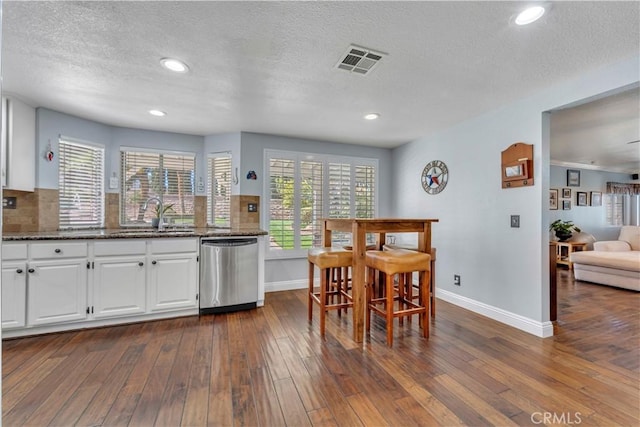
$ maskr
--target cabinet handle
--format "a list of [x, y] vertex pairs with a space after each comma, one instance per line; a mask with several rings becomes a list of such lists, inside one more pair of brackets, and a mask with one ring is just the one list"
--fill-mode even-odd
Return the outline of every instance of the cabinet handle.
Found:
[[53, 251], [56, 253], [61, 253], [61, 249], [57, 248]]
[[16, 273], [20, 274], [23, 273], [23, 270], [21, 269], [18, 269], [17, 268]]
[[152, 262], [153, 265], [156, 265], [157, 263], [156, 259], [155, 261], [154, 259]]
[[29, 268], [28, 271], [30, 273], [34, 273], [35, 271], [35, 269], [31, 268]]
[[143, 266], [145, 264], [143, 262], [139, 262], [138, 264], [139, 266]]

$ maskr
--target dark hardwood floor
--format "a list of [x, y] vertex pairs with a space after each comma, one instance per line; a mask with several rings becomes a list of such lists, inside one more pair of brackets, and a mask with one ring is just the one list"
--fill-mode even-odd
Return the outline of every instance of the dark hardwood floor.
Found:
[[428, 340], [421, 339], [416, 322], [395, 327], [394, 349], [386, 348], [383, 321], [376, 321], [371, 337], [361, 349], [350, 341], [350, 316], [337, 317], [335, 311], [328, 316], [326, 341], [319, 337], [316, 311], [313, 325], [308, 325], [305, 291], [292, 291], [267, 294], [265, 308], [230, 314], [177, 319], [3, 341], [2, 363], [2, 422], [4, 426], [44, 426], [99, 425], [164, 426], [244, 425], [253, 426], [354, 425], [381, 426], [527, 425], [640, 426], [640, 336], [639, 293], [579, 282], [574, 283], [568, 270], [559, 270], [559, 317], [554, 338], [540, 339], [441, 301]]

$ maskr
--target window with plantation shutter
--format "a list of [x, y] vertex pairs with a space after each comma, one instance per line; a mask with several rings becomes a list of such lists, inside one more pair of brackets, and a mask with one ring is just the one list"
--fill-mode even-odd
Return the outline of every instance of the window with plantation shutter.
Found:
[[211, 155], [208, 159], [208, 168], [207, 175], [208, 179], [207, 194], [207, 224], [212, 225], [226, 227], [230, 226], [230, 207], [231, 185], [231, 158], [228, 153], [223, 155]]
[[104, 223], [104, 148], [94, 144], [77, 141], [69, 138], [60, 138], [59, 143], [59, 228], [91, 227], [102, 227]]
[[120, 221], [122, 225], [143, 225], [150, 224], [153, 218], [157, 217], [159, 204], [154, 200], [146, 204], [149, 199], [154, 197], [161, 200], [164, 208], [165, 223], [181, 226], [192, 226], [194, 222], [195, 172], [195, 155], [190, 153], [170, 153], [158, 152], [154, 150], [132, 149], [123, 148], [121, 152], [121, 178]]
[[374, 216], [375, 208], [375, 188], [376, 184], [375, 173], [375, 169], [373, 166], [363, 165], [355, 165], [355, 218], [371, 218]]
[[270, 216], [269, 221], [270, 249], [295, 249], [295, 234], [297, 230], [295, 204], [295, 184], [296, 162], [295, 158], [286, 158], [278, 157], [269, 159], [270, 164], [269, 171], [269, 180], [270, 184], [269, 195], [269, 210]]
[[[295, 256], [303, 255], [309, 247], [322, 245], [322, 224], [320, 220], [325, 217], [339, 218], [362, 217], [374, 217], [376, 212], [376, 183], [377, 161], [372, 159], [340, 157], [303, 153], [275, 151], [267, 150], [265, 154], [266, 170], [268, 177], [268, 185], [265, 189], [265, 199], [269, 199], [269, 209], [267, 213], [270, 242], [269, 249], [271, 254], [275, 256], [286, 253]], [[351, 236], [347, 233], [337, 233], [332, 233], [334, 244], [348, 244]]]

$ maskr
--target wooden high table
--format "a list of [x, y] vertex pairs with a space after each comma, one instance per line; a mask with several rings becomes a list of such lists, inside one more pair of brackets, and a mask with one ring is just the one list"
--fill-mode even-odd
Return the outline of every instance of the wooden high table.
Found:
[[336, 219], [324, 218], [323, 223], [323, 246], [330, 247], [332, 243], [332, 231], [350, 232], [352, 236], [353, 255], [352, 282], [353, 314], [353, 338], [355, 342], [362, 343], [364, 336], [365, 299], [365, 271], [366, 233], [377, 233], [377, 245], [380, 250], [385, 241], [385, 233], [418, 232], [418, 250], [430, 254], [431, 250], [431, 223], [438, 222], [438, 219], [417, 219], [383, 218], [366, 219], [362, 218]]

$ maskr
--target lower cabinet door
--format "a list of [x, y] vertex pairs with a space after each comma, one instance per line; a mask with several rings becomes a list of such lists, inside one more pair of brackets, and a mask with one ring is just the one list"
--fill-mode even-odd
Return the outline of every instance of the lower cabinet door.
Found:
[[149, 292], [149, 307], [151, 311], [162, 311], [197, 307], [197, 254], [176, 255], [157, 255], [151, 256], [151, 264], [149, 267], [150, 281]]
[[26, 261], [13, 263], [7, 262], [2, 263], [1, 289], [2, 295], [2, 329], [8, 329], [24, 327], [26, 323], [26, 276], [27, 274]]
[[145, 255], [131, 257], [96, 258], [94, 262], [93, 281], [93, 318], [99, 318], [114, 317], [144, 313], [146, 311], [145, 272]]
[[27, 312], [29, 325], [42, 325], [54, 323], [83, 320], [87, 318], [87, 258], [81, 259], [58, 260], [52, 261], [36, 261], [28, 263], [28, 297]]

